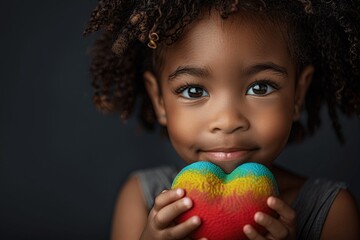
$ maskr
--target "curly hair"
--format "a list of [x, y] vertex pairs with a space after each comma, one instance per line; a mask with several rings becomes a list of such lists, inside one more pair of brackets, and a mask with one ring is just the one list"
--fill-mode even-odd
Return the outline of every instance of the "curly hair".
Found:
[[156, 74], [161, 53], [161, 47], [156, 50], [149, 48], [148, 43], [152, 41], [151, 34], [156, 33], [159, 38], [157, 44], [164, 46], [170, 45], [179, 39], [185, 28], [195, 20], [203, 9], [216, 9], [224, 20], [237, 11], [248, 11], [265, 15], [269, 21], [285, 23], [292, 52], [300, 69], [308, 64], [312, 64], [315, 68], [313, 80], [305, 99], [306, 123], [294, 122], [289, 140], [299, 142], [307, 135], [313, 134], [321, 125], [320, 110], [324, 102], [328, 107], [328, 112], [338, 139], [343, 143], [344, 139], [338, 115], [339, 110], [347, 116], [360, 115], [360, 47], [359, 43], [360, 19], [360, 2], [356, 0], [339, 1], [331, 0], [293, 0], [285, 1], [271, 0], [176, 0], [172, 1], [160, 0], [100, 0], [91, 15], [88, 26], [84, 31], [84, 35], [101, 30], [101, 36], [96, 40], [92, 49], [92, 55], [91, 72], [93, 77], [92, 84], [94, 89], [93, 102], [100, 109], [106, 112], [118, 112], [123, 120], [128, 119], [134, 111], [136, 103], [140, 101], [139, 118], [141, 123], [146, 129], [153, 130], [157, 123], [153, 109], [143, 83], [142, 73], [148, 69]]

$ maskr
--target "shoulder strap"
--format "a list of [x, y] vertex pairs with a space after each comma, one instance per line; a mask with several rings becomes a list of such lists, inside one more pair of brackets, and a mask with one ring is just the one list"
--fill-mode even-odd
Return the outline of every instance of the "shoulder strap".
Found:
[[139, 179], [141, 187], [143, 191], [144, 197], [148, 210], [149, 210], [153, 207], [155, 197], [165, 189], [170, 189], [173, 180], [178, 172], [176, 168], [168, 166], [159, 167], [144, 170], [140, 170], [134, 173]]
[[322, 228], [326, 218], [329, 210], [333, 202], [340, 190], [346, 188], [346, 184], [342, 182], [335, 182], [327, 180], [321, 179], [309, 179], [304, 185], [300, 191], [298, 196], [296, 200], [293, 205], [298, 217], [297, 239], [309, 239], [313, 240], [320, 239]]

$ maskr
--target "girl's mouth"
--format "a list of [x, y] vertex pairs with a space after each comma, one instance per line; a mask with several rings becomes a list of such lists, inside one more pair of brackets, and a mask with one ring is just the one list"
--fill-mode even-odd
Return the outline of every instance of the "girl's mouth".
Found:
[[218, 161], [222, 162], [229, 161], [240, 160], [246, 158], [249, 154], [255, 150], [256, 149], [213, 149], [211, 150], [201, 151], [201, 158], [205, 160], [214, 161]]

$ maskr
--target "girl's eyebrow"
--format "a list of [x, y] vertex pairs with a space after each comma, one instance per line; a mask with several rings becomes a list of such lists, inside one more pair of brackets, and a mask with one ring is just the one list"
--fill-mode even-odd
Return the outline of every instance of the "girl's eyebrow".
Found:
[[276, 73], [285, 77], [288, 76], [288, 73], [286, 68], [272, 62], [266, 62], [262, 63], [258, 63], [250, 66], [243, 71], [246, 76], [250, 76], [263, 71], [272, 71]]
[[174, 71], [169, 75], [168, 80], [172, 80], [180, 76], [181, 75], [189, 75], [202, 78], [205, 78], [211, 75], [209, 69], [202, 67], [200, 67], [188, 65], [186, 66], [180, 66]]
[[[245, 76], [251, 76], [263, 71], [271, 71], [277, 74], [281, 75], [285, 77], [289, 75], [286, 68], [272, 62], [265, 62], [263, 63], [257, 63], [248, 67], [242, 71]], [[188, 65], [184, 66], [180, 66], [174, 71], [169, 75], [168, 80], [170, 81], [182, 75], [190, 75], [196, 77], [202, 78], [206, 78], [210, 76], [210, 70], [204, 67], [200, 67]]]

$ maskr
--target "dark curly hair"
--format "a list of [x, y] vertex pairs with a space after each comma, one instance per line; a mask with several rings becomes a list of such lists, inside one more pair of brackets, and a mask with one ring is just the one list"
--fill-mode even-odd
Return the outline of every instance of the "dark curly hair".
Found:
[[286, 1], [272, 0], [156, 0], [100, 0], [91, 15], [88, 26], [84, 31], [85, 35], [102, 29], [101, 35], [92, 48], [92, 56], [91, 71], [93, 78], [92, 84], [94, 89], [93, 102], [100, 109], [106, 112], [118, 112], [124, 121], [133, 113], [137, 100], [140, 104], [139, 117], [143, 126], [148, 129], [154, 129], [157, 122], [153, 109], [143, 83], [142, 73], [146, 70], [152, 71], [156, 74], [161, 57], [161, 46], [156, 50], [151, 49], [148, 45], [151, 33], [156, 33], [159, 37], [157, 44], [164, 46], [174, 43], [181, 35], [186, 27], [194, 21], [204, 9], [216, 9], [224, 20], [234, 12], [245, 11], [264, 15], [269, 21], [285, 23], [287, 31], [289, 45], [298, 65], [298, 71], [309, 63], [315, 67], [314, 77], [305, 100], [305, 108], [307, 119], [305, 127], [299, 122], [294, 122], [289, 141], [301, 141], [305, 135], [314, 133], [321, 123], [320, 110], [323, 103], [327, 103], [329, 115], [336, 133], [340, 141], [344, 141], [338, 117], [338, 109], [347, 116], [360, 115], [360, 34], [360, 2], [356, 0], [339, 1], [331, 0], [290, 0]]

